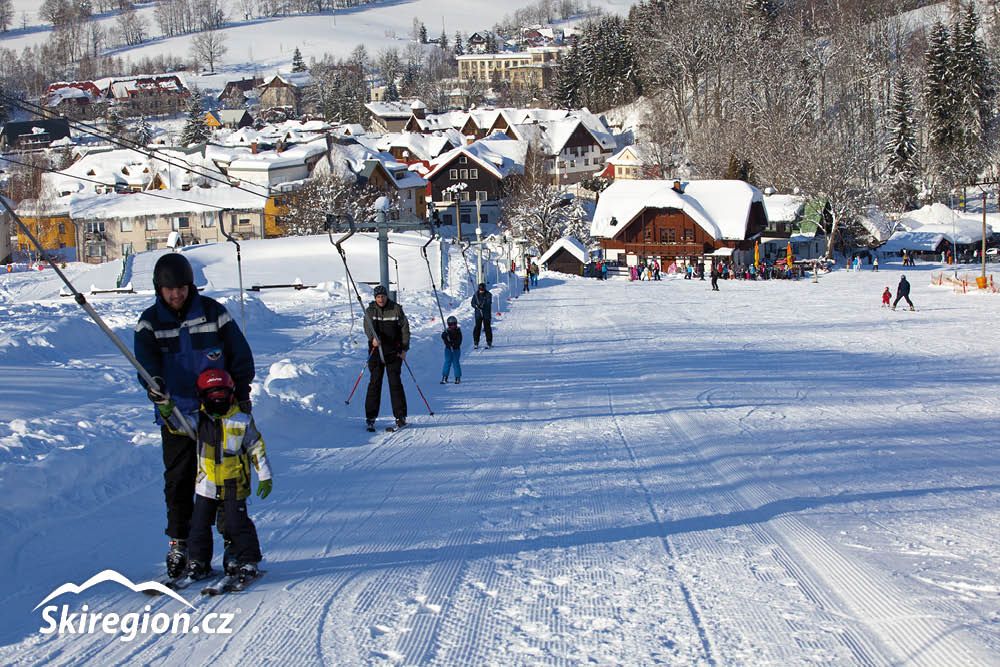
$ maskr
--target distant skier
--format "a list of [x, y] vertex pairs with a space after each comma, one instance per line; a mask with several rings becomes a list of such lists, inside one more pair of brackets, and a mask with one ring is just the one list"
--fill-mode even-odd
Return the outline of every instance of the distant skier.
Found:
[[455, 384], [460, 384], [462, 374], [460, 361], [462, 338], [462, 333], [456, 317], [450, 315], [447, 319], [447, 329], [440, 334], [444, 344], [444, 364], [442, 370], [442, 377], [441, 384], [447, 384], [450, 371], [453, 366], [454, 369]]
[[873, 260], [872, 267], [872, 271], [874, 272], [878, 272], [879, 268], [879, 263], [877, 255]]
[[491, 324], [492, 310], [492, 294], [487, 289], [485, 283], [480, 283], [476, 292], [471, 299], [471, 304], [474, 310], [475, 324], [473, 332], [474, 349], [478, 349], [480, 341], [481, 333], [485, 330], [486, 348], [489, 349], [492, 347], [493, 335]]
[[718, 266], [713, 262], [711, 269], [711, 274], [710, 274], [712, 290], [715, 291], [719, 291], [718, 282], [720, 276], [720, 272]]
[[897, 295], [895, 300], [892, 305], [892, 310], [895, 310], [900, 299], [905, 299], [911, 311], [915, 309], [913, 304], [909, 297], [910, 289], [910, 284], [906, 279], [905, 275], [901, 275], [897, 288]]
[[884, 308], [890, 306], [890, 302], [892, 298], [892, 295], [889, 287], [887, 285], [882, 295], [882, 307]]
[[[401, 379], [401, 371], [410, 342], [410, 331], [407, 318], [400, 305], [390, 300], [385, 286], [379, 285], [373, 289], [374, 299], [367, 308], [364, 328], [369, 340], [369, 361], [370, 376], [365, 404], [367, 429], [372, 431], [380, 410], [383, 376], [387, 374], [393, 413], [398, 429], [406, 425], [407, 407], [405, 394]], [[381, 341], [381, 356], [378, 348]]]
[[264, 499], [271, 493], [273, 483], [264, 443], [251, 415], [240, 411], [234, 399], [234, 381], [224, 369], [209, 369], [198, 375], [197, 388], [201, 406], [197, 426], [198, 479], [189, 540], [189, 560], [186, 575], [195, 581], [210, 575], [213, 550], [212, 526], [221, 508], [220, 530], [225, 540], [223, 567], [227, 575], [238, 576], [241, 583], [248, 582], [259, 575], [257, 564], [263, 559], [255, 526], [248, 514], [246, 500], [251, 494], [250, 468], [254, 469], [258, 477], [257, 497]]
[[157, 302], [142, 313], [135, 329], [134, 346], [136, 359], [158, 381], [159, 387], [150, 387], [140, 378], [150, 400], [156, 404], [155, 421], [161, 425], [162, 452], [164, 465], [164, 493], [167, 512], [166, 534], [169, 538], [169, 549], [166, 558], [167, 573], [172, 579], [182, 575], [187, 566], [187, 545], [193, 512], [197, 466], [196, 445], [187, 435], [173, 431], [166, 424], [175, 406], [192, 424], [196, 423], [200, 405], [196, 387], [197, 376], [208, 368], [225, 369], [234, 381], [234, 396], [242, 412], [251, 412], [250, 386], [255, 374], [253, 355], [244, 335], [225, 307], [213, 299], [199, 294], [194, 282], [192, 266], [179, 252], [162, 255], [155, 265], [152, 273]]
[[536, 287], [538, 283], [539, 271], [538, 265], [534, 262], [530, 262], [530, 266], [529, 269], [531, 286]]
[[606, 262], [601, 262], [601, 270], [600, 274], [601, 280], [607, 281], [608, 271], [608, 267]]

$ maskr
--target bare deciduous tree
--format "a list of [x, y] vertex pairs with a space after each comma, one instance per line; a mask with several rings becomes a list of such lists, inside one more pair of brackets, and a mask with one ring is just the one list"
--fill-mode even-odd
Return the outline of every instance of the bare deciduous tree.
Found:
[[194, 60], [198, 63], [208, 63], [208, 71], [214, 72], [216, 64], [228, 50], [226, 43], [226, 35], [220, 31], [210, 30], [198, 34], [193, 37], [191, 43], [191, 54]]

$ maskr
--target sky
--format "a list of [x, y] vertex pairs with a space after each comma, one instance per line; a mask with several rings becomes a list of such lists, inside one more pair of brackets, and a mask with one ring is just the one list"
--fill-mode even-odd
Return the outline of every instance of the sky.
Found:
[[[389, 248], [400, 264], [401, 297], [414, 336], [404, 376], [411, 426], [395, 435], [363, 430], [364, 375], [350, 404], [345, 403], [367, 357], [355, 300], [347, 291], [341, 262], [325, 236], [244, 243], [244, 284], [304, 282], [310, 289], [265, 289], [240, 304], [234, 248], [225, 244], [186, 249], [199, 285], [243, 323], [255, 355], [254, 416], [266, 441], [275, 481], [271, 497], [249, 503], [265, 554], [263, 578], [242, 595], [208, 599], [186, 591], [196, 623], [215, 613], [234, 615], [229, 635], [42, 635], [43, 611], [32, 609], [59, 586], [112, 568], [136, 583], [162, 577], [165, 549], [159, 434], [132, 369], [46, 270], [0, 276], [0, 560], [0, 662], [6, 664], [237, 663], [465, 665], [650, 664], [992, 664], [1000, 649], [996, 603], [1000, 594], [1000, 456], [995, 445], [997, 352], [998, 293], [964, 292], [948, 280], [977, 275], [978, 267], [902, 266], [890, 259], [857, 273], [838, 269], [813, 281], [721, 282], [720, 291], [669, 274], [660, 282], [597, 281], [543, 271], [538, 288], [512, 299], [509, 275], [492, 270], [484, 278], [495, 295], [494, 350], [472, 350], [471, 261], [450, 247], [442, 281], [432, 243], [429, 272], [419, 253], [420, 237], [398, 236]], [[174, 614], [186, 606], [108, 583], [52, 601], [75, 612]], [[128, 344], [139, 312], [151, 303], [150, 272], [159, 253], [140, 253], [129, 269], [136, 294], [91, 296], [95, 309]], [[455, 314], [464, 330], [462, 385], [441, 384], [441, 319], [430, 283], [433, 274], [445, 316]], [[366, 304], [376, 272], [374, 240], [356, 236], [346, 250]], [[110, 286], [121, 267], [69, 265], [66, 273], [82, 289]], [[916, 312], [881, 308], [880, 296], [906, 273]], [[391, 422], [386, 395], [378, 427]]]

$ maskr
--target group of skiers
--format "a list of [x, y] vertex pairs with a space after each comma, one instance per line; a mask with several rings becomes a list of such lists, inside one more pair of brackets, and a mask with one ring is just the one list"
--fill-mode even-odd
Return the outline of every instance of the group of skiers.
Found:
[[[916, 310], [909, 296], [910, 292], [910, 285], [905, 276], [901, 274], [897, 289], [897, 295], [895, 300], [891, 304], [891, 309], [895, 310], [898, 303], [901, 299], [905, 300], [911, 311]], [[882, 307], [890, 307], [890, 300], [892, 300], [892, 295], [889, 287], [886, 286], [882, 295]]]

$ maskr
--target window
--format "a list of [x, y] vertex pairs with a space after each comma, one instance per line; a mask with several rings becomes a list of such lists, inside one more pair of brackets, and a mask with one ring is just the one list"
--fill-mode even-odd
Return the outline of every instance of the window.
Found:
[[106, 256], [106, 243], [88, 243], [86, 246], [86, 253], [87, 257], [102, 258]]
[[85, 223], [85, 232], [90, 233], [103, 233], [105, 230], [105, 223], [102, 221], [98, 222], [89, 222]]
[[120, 220], [120, 232], [129, 232], [133, 231], [133, 220]]
[[659, 231], [660, 239], [659, 243], [663, 244], [676, 243], [676, 229], [660, 229]]
[[207, 215], [202, 218], [202, 228], [210, 228], [214, 227], [216, 223], [214, 215]]
[[470, 193], [464, 191], [460, 193], [461, 199], [462, 202], [466, 202], [470, 201]]
[[460, 179], [464, 180], [468, 180], [469, 176], [469, 170], [467, 169], [461, 169], [460, 172]]
[[461, 220], [462, 224], [471, 224], [471, 215], [468, 213], [462, 213], [461, 216]]
[[234, 227], [237, 223], [237, 214], [233, 213], [230, 216], [230, 223], [231, 227]]
[[480, 191], [482, 190], [476, 192], [476, 200], [479, 201], [486, 201], [487, 199], [487, 192], [485, 191]]
[[146, 251], [156, 250], [159, 244], [159, 240], [155, 239], [148, 239], [146, 242]]
[[251, 219], [249, 218], [240, 218], [238, 222], [239, 226], [240, 225], [248, 226], [251, 225]]
[[456, 169], [449, 169], [449, 179], [452, 180], [458, 180], [459, 176], [458, 175], [458, 170]]
[[683, 230], [683, 241], [694, 241], [695, 235], [694, 229], [687, 228]]
[[460, 155], [459, 162], [461, 164], [467, 164], [467, 156], [463, 155], [461, 157]]
[[132, 242], [121, 243], [121, 254], [123, 257], [134, 253], [133, 246]]
[[[150, 219], [146, 219], [145, 228], [148, 231], [153, 231], [157, 230], [157, 220], [154, 218]], [[151, 248], [146, 249], [156, 249], [156, 244]]]
[[180, 229], [185, 229], [189, 228], [189, 218], [186, 216], [178, 216], [175, 224], [175, 228]]
[[484, 213], [480, 213], [479, 220], [480, 224], [486, 224], [489, 222], [489, 218], [488, 214]]
[[473, 168], [469, 170], [469, 178], [473, 180], [478, 180], [478, 169], [474, 168]]

